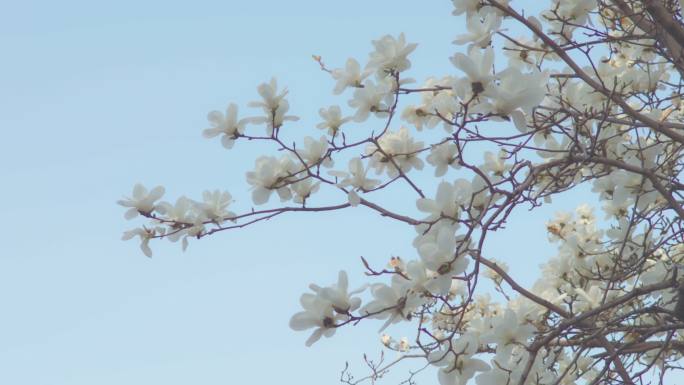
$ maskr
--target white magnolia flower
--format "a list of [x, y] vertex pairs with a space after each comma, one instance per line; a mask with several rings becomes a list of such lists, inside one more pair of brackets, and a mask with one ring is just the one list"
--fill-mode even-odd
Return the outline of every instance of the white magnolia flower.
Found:
[[184, 196], [180, 196], [176, 201], [175, 205], [168, 202], [159, 202], [157, 209], [166, 218], [164, 219], [179, 223], [193, 223], [197, 215], [194, 209], [196, 202]]
[[260, 107], [264, 113], [264, 116], [248, 118], [252, 123], [259, 124], [266, 124], [267, 128], [267, 134], [272, 135], [275, 129], [279, 128], [286, 121], [298, 121], [299, 117], [286, 114], [289, 109], [289, 104], [285, 97], [288, 92], [286, 88], [279, 92], [277, 90], [277, 81], [273, 77], [269, 83], [263, 83], [258, 86], [258, 92], [262, 98], [262, 101], [255, 101], [248, 104], [251, 107]]
[[295, 166], [291, 158], [285, 156], [279, 159], [268, 156], [261, 156], [255, 160], [255, 170], [246, 173], [247, 182], [253, 187], [252, 197], [255, 204], [260, 205], [267, 202], [272, 192], [275, 190], [283, 201], [291, 198], [291, 191], [285, 182], [288, 177], [291, 176]]
[[495, 365], [490, 371], [486, 371], [478, 375], [475, 379], [477, 385], [496, 385], [512, 383], [510, 379], [510, 374], [505, 371], [500, 369]]
[[473, 95], [477, 95], [487, 90], [492, 84], [494, 77], [491, 72], [494, 59], [494, 53], [491, 47], [487, 47], [486, 49], [482, 50], [475, 48], [470, 48], [468, 55], [460, 53], [456, 53], [451, 59], [452, 64], [467, 75], [467, 87], [463, 90], [456, 86], [456, 91], [462, 99], [467, 99], [465, 94]]
[[466, 21], [467, 33], [457, 36], [453, 43], [460, 45], [470, 43], [477, 47], [484, 48], [489, 46], [493, 35], [500, 27], [502, 18], [496, 12], [486, 12], [483, 17], [479, 14], [475, 14], [468, 16]]
[[432, 271], [427, 270], [425, 263], [421, 260], [409, 261], [406, 267], [406, 274], [409, 278], [412, 286], [411, 291], [417, 295], [421, 296], [425, 293], [429, 293], [437, 295], [444, 295], [448, 294], [452, 286], [450, 277], [445, 277]]
[[139, 237], [141, 242], [140, 247], [144, 254], [148, 257], [152, 257], [152, 252], [149, 246], [149, 242], [152, 238], [158, 234], [163, 234], [165, 229], [158, 227], [159, 228], [149, 229], [144, 227], [142, 228], [136, 228], [132, 230], [124, 232], [121, 240], [129, 240], [136, 236]]
[[314, 183], [312, 178], [306, 178], [290, 185], [291, 189], [294, 194], [293, 201], [296, 203], [304, 204], [307, 199], [314, 193], [318, 191], [320, 186], [320, 182], [318, 181]]
[[364, 70], [362, 73], [359, 63], [353, 57], [346, 60], [345, 69], [334, 69], [332, 72], [332, 76], [337, 82], [333, 91], [334, 94], [340, 94], [348, 87], [360, 87], [363, 80], [372, 72], [369, 70]]
[[481, 4], [481, 0], [452, 0], [454, 8], [452, 14], [456, 16], [460, 15], [464, 13], [468, 16], [475, 14], [478, 10]]
[[136, 184], [133, 189], [132, 197], [127, 197], [117, 202], [120, 206], [130, 207], [123, 216], [129, 220], [135, 217], [140, 213], [150, 214], [156, 208], [155, 201], [159, 200], [163, 195], [165, 191], [164, 187], [160, 186], [155, 187], [148, 193], [147, 189], [141, 184]]
[[484, 156], [485, 164], [481, 167], [483, 171], [493, 174], [495, 180], [503, 177], [504, 173], [509, 170], [511, 166], [505, 163], [507, 153], [501, 149], [497, 155], [489, 151], [485, 152]]
[[336, 314], [330, 302], [323, 299], [320, 296], [308, 293], [304, 293], [300, 299], [300, 303], [304, 309], [304, 311], [294, 314], [290, 320], [289, 325], [293, 330], [300, 331], [312, 328], [316, 328], [306, 342], [306, 346], [310, 346], [321, 338], [321, 336], [330, 337], [336, 332], [336, 322], [345, 318], [340, 314]]
[[251, 107], [262, 108], [266, 113], [277, 109], [280, 104], [284, 99], [288, 92], [286, 88], [278, 92], [277, 81], [275, 77], [270, 80], [270, 83], [262, 83], [257, 88], [258, 93], [262, 97], [262, 101], [254, 101], [247, 104]]
[[212, 138], [222, 134], [221, 141], [223, 146], [227, 149], [232, 148], [235, 140], [243, 133], [246, 125], [251, 119], [246, 118], [238, 120], [237, 118], [238, 108], [237, 104], [231, 103], [227, 108], [225, 115], [219, 111], [211, 111], [207, 117], [212, 127], [204, 130], [202, 135], [207, 138]]
[[438, 374], [438, 378], [440, 385], [466, 385], [471, 378], [478, 372], [488, 371], [490, 367], [487, 363], [479, 359], [471, 358], [474, 352], [473, 349], [477, 350], [478, 346], [477, 339], [467, 335], [462, 335], [455, 343], [451, 350], [442, 349], [429, 354], [428, 361], [434, 365], [440, 367]]
[[573, 25], [583, 25], [589, 21], [589, 17], [588, 13], [597, 7], [597, 2], [594, 0], [572, 0], [568, 1], [554, 0], [553, 3], [558, 7], [554, 9], [560, 17], [570, 20]]
[[433, 221], [442, 218], [450, 218], [453, 222], [460, 216], [460, 206], [467, 204], [472, 194], [469, 181], [463, 179], [459, 179], [452, 184], [445, 182], [441, 182], [438, 187], [435, 199], [421, 198], [417, 200], [416, 205], [419, 210], [429, 214], [425, 221]]
[[351, 312], [359, 308], [361, 301], [358, 297], [351, 296], [365, 290], [365, 286], [352, 292], [348, 292], [348, 281], [346, 271], [340, 271], [337, 284], [326, 287], [321, 287], [312, 283], [309, 288], [316, 294], [305, 293], [301, 296], [300, 302], [305, 311], [294, 314], [290, 321], [290, 327], [295, 330], [305, 330], [311, 328], [316, 328], [313, 333], [306, 342], [306, 346], [310, 346], [322, 336], [330, 337], [335, 333], [336, 327], [336, 322], [348, 319]]
[[233, 218], [237, 215], [233, 212], [227, 210], [228, 206], [233, 202], [231, 194], [226, 191], [214, 190], [216, 191], [203, 191], [203, 203], [199, 204], [199, 208], [200, 208], [204, 217], [217, 223], [220, 223], [227, 219]]
[[525, 37], [519, 37], [514, 40], [516, 41], [506, 40], [505, 39], [503, 51], [504, 55], [508, 57], [508, 64], [512, 67], [522, 69], [536, 69], [539, 64], [542, 57], [544, 57], [539, 51], [527, 49], [527, 47], [537, 47], [537, 43]]
[[338, 186], [345, 188], [350, 186], [359, 191], [369, 191], [376, 187], [380, 182], [379, 180], [367, 178], [368, 168], [364, 167], [363, 162], [360, 158], [356, 157], [350, 160], [348, 165], [349, 173], [337, 171], [330, 171], [329, 174], [343, 179], [338, 182]]
[[456, 169], [460, 168], [458, 156], [459, 152], [456, 143], [446, 142], [437, 145], [433, 145], [431, 149], [430, 154], [426, 159], [428, 163], [435, 167], [435, 177], [440, 177], [444, 175], [449, 167]]
[[381, 81], [376, 84], [373, 81], [369, 80], [364, 83], [362, 88], [359, 88], [354, 91], [353, 98], [348, 102], [349, 106], [357, 109], [354, 120], [358, 122], [366, 121], [372, 111], [376, 116], [381, 117], [386, 116], [392, 103], [392, 84], [388, 81]]
[[506, 119], [512, 119], [517, 127], [521, 132], [525, 132], [526, 124], [523, 112], [531, 114], [533, 108], [539, 105], [546, 95], [546, 90], [545, 85], [549, 76], [546, 73], [534, 72], [527, 74], [523, 74], [516, 68], [509, 68], [499, 74], [500, 78], [499, 84], [489, 87], [482, 93], [490, 98], [489, 102], [478, 105], [471, 112], [488, 113], [498, 114]]
[[383, 331], [387, 326], [410, 318], [411, 312], [423, 302], [417, 295], [410, 291], [411, 287], [410, 282], [398, 275], [393, 275], [391, 286], [380, 283], [371, 286], [371, 294], [375, 298], [360, 310], [362, 315], [366, 315], [370, 314], [370, 318], [383, 319], [388, 319], [381, 327], [379, 331]]
[[[378, 141], [378, 146], [373, 144], [369, 144], [366, 149], [366, 154], [371, 156], [370, 166], [375, 168], [377, 174], [381, 174], [386, 170], [390, 177], [395, 177], [399, 174], [397, 166], [405, 173], [409, 172], [414, 168], [420, 170], [423, 168], [423, 161], [418, 156], [418, 151], [423, 148], [423, 142], [415, 142], [407, 128], [402, 126], [398, 131], [387, 131]], [[396, 167], [390, 160], [390, 157], [396, 163]]]
[[606, 295], [606, 291], [597, 285], [591, 285], [587, 291], [581, 288], [574, 288], [575, 293], [578, 294], [577, 300], [573, 308], [573, 309], [579, 312], [586, 311], [601, 306], [603, 300], [608, 301], [616, 297], [616, 292], [610, 289]]
[[319, 163], [325, 167], [329, 167], [333, 166], [333, 161], [327, 153], [328, 147], [328, 142], [325, 136], [321, 136], [318, 141], [311, 137], [307, 136], [303, 139], [304, 147], [296, 151], [309, 167], [310, 166]]
[[388, 34], [377, 40], [372, 41], [376, 51], [370, 53], [369, 61], [366, 68], [370, 70], [375, 70], [379, 77], [383, 77], [392, 72], [401, 72], [410, 68], [411, 64], [407, 57], [418, 46], [415, 43], [407, 44], [403, 33], [401, 33], [397, 39]]
[[338, 132], [341, 126], [346, 123], [352, 120], [352, 117], [342, 117], [341, 110], [339, 106], [331, 106], [328, 108], [321, 108], [319, 111], [319, 115], [325, 120], [316, 126], [318, 128], [327, 130], [328, 134], [334, 137]]
[[357, 297], [351, 297], [365, 290], [367, 286], [363, 286], [350, 292], [349, 291], [348, 277], [346, 271], [342, 270], [338, 274], [338, 281], [337, 283], [327, 287], [321, 287], [314, 284], [310, 284], [310, 288], [324, 299], [330, 302], [336, 312], [343, 314], [347, 314], [359, 308], [361, 303], [361, 299]]
[[[453, 226], [439, 226], [438, 231], [433, 231], [419, 238], [416, 246], [422, 260], [427, 268], [437, 273], [445, 280], [451, 280], [451, 277], [463, 273], [467, 268], [469, 261], [464, 254], [465, 248], [462, 244], [464, 237], [463, 235], [455, 236]], [[459, 253], [456, 255], [457, 246], [459, 246]]]
[[529, 338], [531, 338], [536, 328], [530, 324], [523, 318], [518, 316], [516, 312], [509, 308], [502, 314], [492, 319], [492, 328], [487, 332], [481, 335], [482, 342], [487, 343], [492, 343], [496, 345], [497, 353], [497, 357], [508, 357], [515, 346], [519, 344], [525, 344]]

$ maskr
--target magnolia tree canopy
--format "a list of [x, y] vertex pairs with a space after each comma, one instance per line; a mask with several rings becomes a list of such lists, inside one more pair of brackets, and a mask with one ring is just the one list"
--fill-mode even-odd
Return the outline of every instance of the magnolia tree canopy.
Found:
[[[418, 81], [407, 77], [412, 64], [411, 55], [418, 45], [402, 34], [378, 37], [366, 61], [349, 60], [330, 67], [322, 58], [314, 55], [334, 94], [341, 95], [340, 105], [320, 106], [320, 124], [310, 128], [298, 127], [287, 99], [292, 96], [274, 79], [258, 86], [259, 100], [249, 103], [248, 114], [231, 102], [225, 111], [210, 111], [204, 137], [219, 139], [225, 149], [257, 142], [272, 143], [272, 153], [255, 156], [254, 169], [246, 174], [253, 202], [234, 202], [229, 191], [207, 191], [197, 200], [181, 196], [174, 202], [160, 201], [165, 189], [135, 186], [131, 196], [120, 201], [127, 219], [142, 218], [145, 224], [124, 234], [124, 239], [139, 238], [143, 252], [151, 257], [150, 242], [163, 239], [183, 244], [219, 232], [246, 226], [291, 212], [337, 211], [354, 205], [415, 228], [413, 256], [391, 259], [387, 267], [363, 260], [369, 283], [352, 289], [343, 270], [330, 286], [314, 284], [300, 298], [302, 310], [291, 317], [291, 328], [308, 332], [307, 346], [360, 322], [375, 322], [381, 331], [398, 322], [414, 329], [411, 338], [396, 340], [383, 334], [382, 343], [401, 354], [393, 361], [368, 362], [368, 374], [357, 378], [345, 371], [340, 380], [350, 384], [379, 379], [400, 360], [414, 360], [417, 369], [436, 367], [439, 384], [625, 384], [662, 383], [677, 370], [684, 350], [684, 301], [678, 305], [678, 268], [684, 258], [683, 206], [684, 106], [682, 102], [684, 65], [684, 28], [681, 2], [666, 0], [553, 0], [541, 12], [526, 10], [524, 1], [486, 0], [453, 0], [453, 15], [467, 26], [467, 32], [454, 38], [454, 51], [448, 53], [454, 71]], [[558, 245], [558, 254], [542, 265], [537, 282], [526, 288], [508, 273], [506, 260], [496, 260], [482, 252], [490, 234], [504, 227], [513, 211], [537, 208], [584, 184], [592, 187], [595, 205], [583, 204], [573, 213], [561, 213], [547, 222], [548, 238]], [[390, 191], [405, 202], [402, 209], [383, 206], [382, 191]], [[486, 280], [494, 284], [495, 292], [481, 288]], [[416, 371], [410, 371], [406, 383], [413, 383]]]

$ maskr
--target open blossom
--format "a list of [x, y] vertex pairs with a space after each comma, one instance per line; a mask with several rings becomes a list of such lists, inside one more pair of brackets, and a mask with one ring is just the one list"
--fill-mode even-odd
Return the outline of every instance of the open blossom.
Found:
[[463, 79], [460, 83], [465, 85], [455, 87], [457, 93], [461, 99], [467, 99], [466, 95], [477, 95], [487, 90], [491, 85], [495, 78], [491, 73], [494, 60], [494, 52], [490, 46], [483, 50], [470, 47], [468, 55], [461, 53], [456, 53], [451, 59], [452, 64], [467, 75], [467, 79]]
[[449, 167], [456, 169], [460, 168], [458, 156], [459, 151], [457, 145], [451, 142], [447, 142], [436, 145], [433, 145], [431, 149], [430, 154], [426, 159], [428, 163], [435, 167], [435, 177], [440, 177], [444, 175]]
[[182, 196], [177, 199], [175, 205], [168, 202], [160, 202], [158, 205], [157, 210], [168, 220], [179, 223], [193, 223], [197, 216], [195, 209], [196, 202], [184, 196]]
[[481, 169], [484, 171], [492, 174], [495, 180], [503, 177], [504, 173], [509, 170], [512, 166], [505, 164], [507, 153], [502, 150], [496, 155], [490, 151], [486, 151], [484, 155], [485, 162]]
[[489, 370], [490, 366], [482, 360], [472, 357], [476, 352], [480, 344], [478, 338], [473, 334], [468, 333], [461, 336], [450, 347], [450, 349], [441, 349], [432, 351], [428, 356], [428, 361], [433, 365], [440, 367], [438, 374], [438, 378], [440, 385], [466, 385], [473, 376], [478, 372], [484, 372]]
[[481, 14], [473, 14], [472, 16], [468, 16], [466, 21], [467, 33], [457, 36], [453, 43], [460, 45], [470, 43], [481, 48], [487, 47], [490, 43], [493, 35], [499, 28], [501, 24], [501, 17], [494, 12], [486, 12], [481, 22]]
[[376, 179], [371, 179], [367, 178], [368, 168], [364, 167], [363, 162], [360, 158], [356, 157], [350, 160], [348, 166], [349, 172], [330, 171], [330, 174], [343, 179], [338, 182], [339, 187], [345, 188], [350, 186], [357, 190], [364, 191], [369, 191], [378, 185], [380, 181]]
[[[418, 156], [418, 151], [423, 148], [423, 142], [415, 142], [407, 127], [402, 127], [397, 131], [389, 131], [382, 136], [378, 141], [378, 146], [369, 143], [365, 153], [372, 156], [370, 165], [375, 168], [377, 174], [380, 174], [386, 170], [390, 177], [396, 177], [399, 173], [396, 166], [404, 173], [408, 172], [414, 168], [420, 170], [423, 168], [423, 161]], [[390, 159], [394, 160], [395, 166]]]
[[371, 286], [371, 293], [374, 299], [365, 305], [359, 312], [363, 315], [368, 315], [372, 318], [381, 319], [386, 319], [386, 321], [381, 327], [379, 331], [382, 331], [390, 325], [410, 318], [410, 314], [422, 303], [422, 299], [416, 294], [411, 291], [410, 281], [407, 280], [398, 275], [394, 275], [390, 286], [382, 283], [375, 284]]
[[459, 218], [461, 206], [466, 205], [471, 196], [470, 183], [463, 179], [459, 179], [452, 184], [447, 182], [441, 182], [438, 187], [437, 192], [434, 199], [424, 198], [417, 199], [416, 205], [419, 210], [428, 214], [426, 220], [431, 221], [437, 220], [441, 218], [445, 218], [450, 219], [455, 222]]
[[136, 184], [133, 189], [132, 197], [119, 200], [117, 203], [122, 206], [131, 208], [125, 212], [124, 218], [131, 219], [135, 217], [140, 213], [150, 214], [156, 207], [155, 202], [161, 198], [165, 191], [164, 187], [158, 186], [149, 191], [141, 184]]
[[[455, 236], [452, 226], [441, 225], [437, 231], [433, 231], [423, 236], [419, 237], [416, 247], [422, 260], [427, 268], [441, 275], [446, 280], [451, 280], [451, 277], [463, 273], [470, 262], [464, 253], [465, 247], [461, 243], [465, 240], [463, 235]], [[460, 251], [456, 254], [457, 249]]]
[[470, 16], [477, 12], [481, 4], [481, 0], [452, 0], [454, 8], [452, 14], [457, 16], [465, 13], [468, 16]]
[[323, 122], [319, 123], [316, 127], [320, 129], [326, 129], [329, 135], [334, 137], [339, 131], [341, 126], [346, 123], [352, 120], [352, 117], [342, 117], [341, 110], [339, 106], [331, 106], [328, 108], [322, 108], [319, 110], [319, 114], [324, 120]]
[[224, 220], [232, 218], [236, 216], [234, 212], [227, 210], [228, 206], [232, 203], [232, 195], [226, 191], [214, 190], [216, 191], [203, 191], [203, 203], [199, 204], [199, 209], [200, 207], [203, 216], [209, 220], [219, 223], [223, 222]]
[[290, 186], [293, 193], [294, 193], [293, 200], [296, 203], [304, 204], [307, 199], [314, 193], [318, 191], [320, 186], [320, 182], [313, 182], [312, 178], [307, 178], [294, 183]]
[[293, 172], [295, 165], [291, 158], [284, 156], [279, 159], [268, 156], [260, 156], [255, 162], [255, 170], [246, 174], [247, 181], [253, 188], [252, 197], [255, 204], [260, 205], [267, 202], [272, 192], [275, 190], [283, 201], [291, 198], [291, 192], [285, 181]]
[[158, 234], [164, 234], [164, 229], [160, 227], [149, 229], [144, 227], [142, 228], [136, 228], [132, 230], [124, 232], [121, 240], [129, 240], [135, 237], [139, 237], [141, 242], [140, 247], [144, 254], [148, 257], [152, 257], [152, 252], [149, 246], [149, 242], [152, 238]]
[[360, 87], [364, 79], [369, 75], [371, 71], [367, 69], [362, 72], [358, 61], [352, 58], [346, 60], [345, 68], [332, 70], [332, 76], [337, 82], [333, 91], [334, 94], [340, 94], [348, 87]]
[[369, 61], [367, 65], [367, 69], [376, 70], [378, 76], [382, 77], [392, 72], [401, 72], [410, 68], [411, 64], [407, 57], [418, 46], [415, 43], [407, 44], [403, 33], [401, 33], [397, 39], [390, 35], [386, 35], [379, 39], [372, 42], [376, 50], [370, 53]]
[[290, 327], [295, 330], [303, 330], [315, 328], [314, 333], [306, 340], [306, 345], [310, 346], [314, 343], [319, 340], [321, 336], [330, 337], [335, 333], [336, 327], [336, 322], [348, 319], [350, 312], [355, 311], [361, 304], [361, 300], [357, 297], [352, 297], [353, 295], [365, 290], [365, 287], [349, 292], [348, 289], [348, 281], [346, 272], [340, 271], [337, 284], [326, 287], [321, 287], [311, 283], [310, 288], [315, 294], [305, 293], [300, 297], [300, 303], [304, 309], [303, 311], [293, 315], [290, 321]]
[[498, 74], [500, 82], [484, 91], [482, 94], [490, 98], [488, 102], [475, 106], [472, 111], [480, 113], [490, 113], [502, 116], [507, 119], [512, 119], [517, 127], [521, 132], [525, 132], [525, 121], [523, 112], [530, 114], [533, 108], [539, 105], [545, 97], [546, 91], [545, 85], [547, 82], [548, 74], [535, 71], [528, 74], [523, 74], [516, 68], [510, 68]]
[[318, 141], [308, 136], [304, 138], [304, 146], [302, 149], [298, 149], [297, 152], [299, 155], [306, 163], [309, 166], [319, 163], [325, 167], [333, 167], [333, 161], [327, 153], [328, 147], [328, 142], [325, 136], [321, 136]]
[[247, 104], [251, 107], [258, 107], [263, 109], [264, 116], [248, 118], [253, 124], [261, 124], [265, 123], [267, 127], [267, 134], [272, 135], [275, 129], [279, 128], [285, 121], [296, 121], [300, 119], [296, 116], [286, 115], [289, 109], [289, 104], [285, 97], [288, 92], [286, 88], [278, 92], [276, 79], [273, 77], [269, 83], [263, 83], [257, 87], [258, 91], [263, 101], [254, 101]]
[[236, 104], [232, 103], [227, 108], [225, 115], [219, 111], [211, 111], [207, 117], [212, 127], [204, 130], [202, 135], [207, 138], [212, 138], [222, 134], [221, 141], [223, 146], [227, 149], [232, 148], [234, 142], [244, 131], [246, 124], [251, 120], [247, 118], [237, 120], [238, 107]]
[[392, 103], [392, 87], [391, 80], [383, 81], [379, 81], [377, 84], [370, 80], [363, 83], [363, 87], [355, 90], [353, 95], [353, 99], [349, 101], [349, 106], [357, 109], [356, 113], [354, 116], [354, 121], [359, 122], [365, 121], [369, 116], [371, 112], [380, 117], [386, 116]]
[[481, 336], [481, 340], [486, 343], [493, 343], [497, 345], [497, 357], [508, 357], [514, 347], [518, 344], [522, 344], [526, 343], [528, 339], [532, 337], [536, 328], [529, 323], [525, 319], [521, 317], [513, 310], [509, 308], [503, 313], [492, 319], [492, 328]]

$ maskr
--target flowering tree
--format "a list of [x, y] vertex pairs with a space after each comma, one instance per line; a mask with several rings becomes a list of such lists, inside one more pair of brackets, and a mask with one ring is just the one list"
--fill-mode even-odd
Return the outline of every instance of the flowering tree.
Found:
[[[675, 331], [684, 327], [684, 301], [678, 302], [677, 268], [684, 258], [684, 184], [680, 182], [684, 153], [684, 105], [682, 98], [684, 66], [684, 29], [681, 0], [554, 0], [534, 17], [520, 5], [501, 0], [453, 0], [453, 14], [465, 20], [468, 31], [453, 42], [462, 49], [451, 56], [454, 73], [426, 79], [420, 86], [405, 76], [416, 44], [408, 43], [404, 35], [379, 37], [364, 66], [351, 57], [341, 68], [331, 69], [316, 55], [320, 68], [335, 81], [333, 94], [349, 93], [349, 115], [338, 105], [320, 108], [320, 137], [286, 138], [302, 131], [289, 128], [299, 118], [289, 114], [288, 93], [274, 79], [257, 87], [261, 99], [248, 105], [261, 110], [257, 117], [239, 117], [237, 104], [230, 104], [225, 112], [210, 111], [206, 138], [219, 137], [226, 150], [253, 141], [271, 142], [280, 155], [259, 156], [246, 176], [255, 206], [271, 204], [268, 208], [252, 208], [248, 202], [236, 210], [229, 192], [207, 191], [199, 202], [182, 196], [175, 203], [159, 202], [165, 189], [135, 186], [132, 196], [121, 201], [128, 219], [141, 216], [147, 224], [124, 234], [124, 239], [139, 237], [144, 254], [151, 256], [150, 241], [160, 239], [183, 242], [246, 226], [290, 212], [336, 211], [356, 205], [415, 228], [415, 258], [392, 258], [388, 266], [376, 266], [363, 259], [370, 283], [351, 291], [344, 270], [330, 286], [310, 285], [311, 292], [301, 295], [302, 311], [292, 316], [290, 326], [296, 330], [311, 330], [307, 346], [357, 322], [378, 322], [382, 330], [396, 322], [412, 326], [415, 337], [397, 341], [384, 334], [381, 342], [402, 354], [394, 362], [369, 363], [370, 374], [357, 380], [345, 371], [340, 380], [350, 384], [379, 379], [398, 361], [412, 359], [421, 367], [437, 366], [440, 384], [554, 384], [608, 384], [663, 383], [667, 372], [676, 370], [684, 348], [684, 338]], [[539, 280], [531, 287], [524, 287], [508, 274], [507, 264], [481, 252], [489, 234], [503, 228], [512, 212], [541, 206], [582, 184], [589, 184], [600, 202], [601, 220], [590, 205], [579, 206], [575, 213], [560, 213], [546, 224], [550, 240], [558, 244], [558, 254], [542, 266]], [[407, 207], [416, 205], [421, 217], [385, 207], [375, 198], [386, 188], [404, 197]], [[484, 278], [495, 284], [497, 300], [482, 292]], [[339, 203], [325, 206], [316, 200], [324, 190]], [[437, 194], [427, 197], [423, 189], [433, 174]], [[354, 124], [369, 121], [374, 130], [355, 129]]]

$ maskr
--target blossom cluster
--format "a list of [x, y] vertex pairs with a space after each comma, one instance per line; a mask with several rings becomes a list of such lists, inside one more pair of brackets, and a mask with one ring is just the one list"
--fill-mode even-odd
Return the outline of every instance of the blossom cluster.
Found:
[[[256, 223], [290, 211], [335, 211], [358, 205], [414, 228], [411, 257], [392, 257], [384, 268], [363, 259], [370, 280], [351, 291], [346, 271], [340, 271], [337, 282], [325, 287], [312, 283], [300, 299], [302, 310], [291, 317], [291, 329], [310, 332], [306, 346], [333, 335], [341, 328], [376, 319], [380, 332], [388, 332], [397, 324], [415, 325], [414, 337], [397, 340], [384, 333], [380, 344], [406, 358], [419, 359], [436, 370], [440, 385], [463, 385], [472, 380], [479, 385], [518, 384], [634, 383], [644, 373], [671, 370], [684, 348], [684, 340], [675, 330], [684, 328], [684, 314], [677, 315], [677, 270], [684, 262], [684, 183], [684, 106], [682, 102], [684, 35], [680, 4], [653, 2], [646, 8], [633, 1], [553, 0], [537, 13], [521, 11], [505, 0], [453, 0], [453, 14], [465, 23], [465, 32], [454, 37], [455, 50], [444, 57], [453, 65], [451, 72], [427, 78], [420, 83], [406, 75], [412, 67], [411, 55], [418, 47], [403, 35], [386, 35], [374, 40], [365, 64], [351, 57], [339, 68], [329, 69], [318, 55], [313, 57], [332, 81], [332, 94], [348, 96], [346, 104], [319, 107], [318, 133], [310, 137], [288, 128], [300, 119], [289, 112], [288, 92], [273, 79], [256, 87], [261, 99], [247, 105], [260, 111], [256, 116], [238, 116], [238, 104], [230, 103], [225, 112], [210, 111], [204, 137], [219, 138], [226, 149], [256, 141], [270, 143], [279, 155], [259, 155], [244, 179], [251, 190], [251, 202], [233, 202], [230, 192], [206, 191], [201, 202], [182, 197], [173, 204], [161, 200], [165, 189], [135, 186], [131, 197], [121, 200], [127, 220], [143, 216], [147, 224], [124, 233], [124, 239], [139, 237], [144, 253], [149, 256], [151, 239], [187, 240]], [[589, 186], [603, 215], [587, 204], [578, 205], [574, 213], [560, 212], [545, 225], [549, 241], [558, 245], [557, 253], [540, 266], [540, 279], [527, 287], [517, 281], [513, 267], [527, 264], [510, 256], [487, 256], [488, 235], [512, 225], [511, 212], [535, 208], [569, 196], [582, 186]], [[390, 188], [405, 197], [404, 212], [382, 206], [382, 191]], [[371, 368], [376, 381], [394, 363]], [[300, 136], [292, 144], [284, 139], [284, 132]], [[663, 33], [661, 23], [673, 27]], [[323, 205], [332, 198], [339, 203]]]

